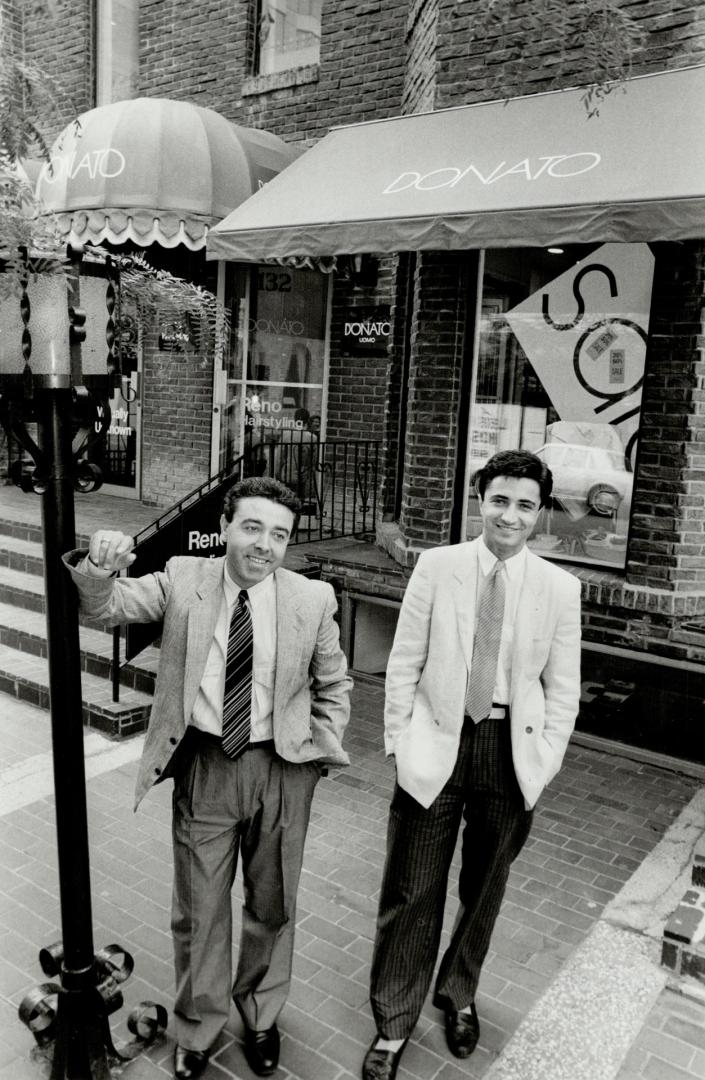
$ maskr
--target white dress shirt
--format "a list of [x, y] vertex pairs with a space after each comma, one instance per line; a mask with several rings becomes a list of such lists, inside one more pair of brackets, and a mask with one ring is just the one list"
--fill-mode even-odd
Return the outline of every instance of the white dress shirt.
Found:
[[[526, 562], [526, 545], [517, 554], [503, 561], [505, 592], [505, 604], [497, 672], [493, 697], [494, 704], [508, 704], [511, 684], [511, 662], [513, 643], [514, 628], [519, 597], [524, 578]], [[479, 612], [480, 599], [488, 578], [498, 560], [480, 537], [478, 549], [479, 572], [477, 576], [477, 587], [475, 608], [476, 620]]]
[[[273, 575], [269, 574], [264, 580], [250, 587], [247, 592], [253, 627], [253, 686], [250, 741], [257, 742], [271, 739], [273, 735], [272, 722], [276, 645], [276, 589]], [[220, 738], [222, 732], [222, 713], [228, 633], [233, 610], [241, 588], [231, 579], [225, 563], [222, 600], [203, 676], [192, 712], [191, 725]]]

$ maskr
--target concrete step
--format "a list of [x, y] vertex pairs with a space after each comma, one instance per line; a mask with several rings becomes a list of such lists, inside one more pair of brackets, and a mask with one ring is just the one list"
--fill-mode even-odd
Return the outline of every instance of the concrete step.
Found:
[[43, 612], [45, 608], [45, 590], [43, 577], [29, 572], [0, 565], [0, 602], [36, 612]]
[[[0, 691], [48, 710], [49, 702], [43, 547], [40, 505], [20, 500], [14, 490], [10, 499], [4, 489], [0, 494]], [[83, 723], [113, 737], [126, 736], [145, 729], [148, 723], [159, 653], [154, 646], [145, 650], [130, 664], [121, 663], [120, 674], [119, 702], [113, 702], [111, 675], [113, 652], [113, 631], [85, 625], [85, 619], [79, 618], [79, 632], [81, 663]], [[89, 538], [79, 530], [76, 546], [86, 546]], [[120, 653], [124, 657], [124, 642]]]
[[[20, 540], [35, 542], [41, 545], [42, 541], [42, 529], [40, 524], [31, 520], [27, 521], [20, 517], [8, 516], [4, 509], [0, 514], [0, 536], [5, 537], [13, 537]], [[4, 493], [0, 493], [0, 504], [1, 506]]]
[[[10, 605], [18, 609], [40, 613], [45, 613], [45, 589], [43, 577], [38, 574], [27, 570], [15, 569], [0, 563], [0, 604]], [[112, 630], [93, 627], [97, 632], [112, 638]], [[79, 621], [82, 625], [86, 622], [85, 617], [79, 615]]]
[[668, 921], [664, 930], [662, 945], [662, 964], [671, 970], [675, 976], [693, 978], [705, 986], [705, 887], [692, 886], [684, 895], [679, 905]]
[[677, 976], [693, 979], [705, 986], [705, 833], [696, 845], [691, 866], [691, 886], [686, 892], [664, 928], [661, 962]]
[[[0, 602], [0, 644], [37, 656], [47, 658], [47, 641], [46, 620], [43, 613], [30, 610], [22, 610], [13, 605]], [[110, 681], [112, 673], [113, 643], [112, 634], [106, 634], [102, 629], [80, 626], [79, 631], [82, 671]], [[120, 671], [120, 684], [152, 695], [159, 659], [159, 650], [154, 647], [146, 648], [132, 663], [124, 664], [124, 636], [122, 640]]]
[[8, 535], [0, 534], [0, 566], [10, 569], [42, 577], [44, 572], [43, 548], [41, 543]]
[[[81, 678], [82, 688], [82, 713], [84, 725], [98, 730], [111, 737], [123, 737], [145, 730], [148, 724], [152, 700], [150, 695], [138, 690], [125, 687], [121, 689], [119, 703], [112, 702], [111, 682], [83, 671]], [[48, 662], [45, 657], [36, 655], [2, 644], [0, 648], [0, 691], [45, 709], [49, 709], [49, 691]]]
[[[10, 538], [37, 544], [41, 550], [43, 543], [43, 532], [41, 523], [19, 518], [5, 516], [0, 509], [0, 538], [2, 542]], [[87, 546], [88, 534], [77, 534], [77, 546]]]
[[[148, 507], [135, 499], [105, 494], [102, 488], [97, 492], [86, 493], [74, 492], [75, 531], [78, 536], [87, 537], [98, 528], [120, 528], [132, 535], [136, 535], [165, 512], [166, 508]], [[0, 485], [0, 532], [10, 531], [14, 536], [41, 541], [42, 504], [38, 495], [24, 493], [12, 485]]]

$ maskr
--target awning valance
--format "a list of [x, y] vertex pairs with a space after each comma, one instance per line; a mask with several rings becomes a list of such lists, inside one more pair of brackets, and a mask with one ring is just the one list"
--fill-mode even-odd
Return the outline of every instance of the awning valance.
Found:
[[337, 128], [209, 232], [207, 257], [247, 261], [276, 256], [547, 245], [553, 243], [675, 240], [705, 235], [705, 67], [694, 67], [631, 79], [605, 97], [596, 116], [588, 117], [581, 99], [585, 89], [561, 91]]
[[204, 247], [207, 229], [258, 190], [297, 156], [298, 152], [271, 133], [237, 126], [216, 112], [188, 102], [157, 98], [139, 98], [102, 106], [82, 114], [65, 129], [53, 145], [49, 162], [43, 164], [37, 184], [37, 194], [45, 209], [56, 213], [69, 240], [122, 243], [128, 240], [144, 246], [155, 242], [169, 248], [181, 243], [194, 250]]

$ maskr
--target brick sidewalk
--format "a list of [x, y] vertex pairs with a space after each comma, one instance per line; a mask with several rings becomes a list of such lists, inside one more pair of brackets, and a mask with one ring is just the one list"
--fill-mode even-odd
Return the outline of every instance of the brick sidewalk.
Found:
[[[452, 1080], [483, 1076], [561, 968], [594, 927], [606, 903], [615, 896], [696, 792], [699, 781], [611, 755], [571, 746], [563, 770], [542, 798], [531, 837], [515, 866], [480, 985], [478, 1005], [483, 1033], [476, 1053], [464, 1063], [454, 1061], [445, 1048], [439, 1013], [427, 1004], [404, 1058], [398, 1080]], [[282, 1017], [281, 1080], [350, 1080], [358, 1077], [362, 1057], [374, 1031], [367, 1001], [367, 984], [393, 770], [382, 751], [382, 694], [379, 687], [358, 683], [347, 743], [354, 765], [321, 781], [316, 794], [299, 898], [298, 927], [292, 994]], [[171, 1005], [172, 977], [169, 920], [171, 866], [169, 789], [158, 787], [135, 816], [131, 809], [136, 764], [129, 763], [88, 781], [95, 938], [96, 948], [118, 941], [135, 956], [135, 973], [125, 985], [120, 1034], [129, 1008], [147, 997]], [[5, 815], [0, 840], [0, 956], [0, 1080], [23, 1080], [40, 1074], [27, 1060], [34, 1041], [16, 1019], [16, 1006], [28, 989], [44, 981], [36, 959], [39, 948], [56, 940], [59, 935], [52, 797], [43, 797]], [[619, 1080], [686, 1080], [705, 1075], [704, 1008], [665, 991], [619, 1073]], [[49, 748], [49, 720], [35, 711], [12, 718], [13, 703], [3, 704], [0, 732], [12, 763], [40, 754]], [[206, 1078], [253, 1078], [240, 1047], [241, 1023], [234, 1015], [215, 1051]], [[171, 1075], [172, 1042], [169, 1038], [123, 1070], [124, 1080], [143, 1080]], [[454, 889], [447, 909], [446, 937], [458, 903]]]

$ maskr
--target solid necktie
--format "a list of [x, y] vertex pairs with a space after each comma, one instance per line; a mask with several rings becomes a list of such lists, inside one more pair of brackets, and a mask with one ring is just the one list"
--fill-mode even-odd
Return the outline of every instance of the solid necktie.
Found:
[[253, 654], [253, 636], [252, 619], [247, 603], [247, 590], [241, 590], [233, 610], [229, 629], [225, 676], [222, 725], [222, 749], [230, 758], [237, 758], [249, 744], [251, 725]]
[[505, 601], [505, 585], [502, 561], [497, 560], [485, 586], [481, 599], [475, 633], [470, 677], [465, 706], [466, 713], [477, 723], [487, 717], [491, 710], [499, 657]]

